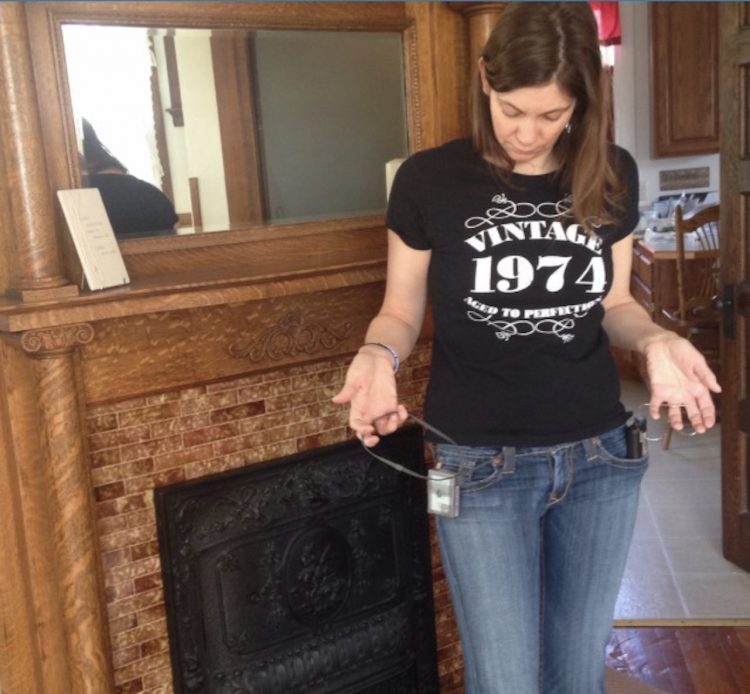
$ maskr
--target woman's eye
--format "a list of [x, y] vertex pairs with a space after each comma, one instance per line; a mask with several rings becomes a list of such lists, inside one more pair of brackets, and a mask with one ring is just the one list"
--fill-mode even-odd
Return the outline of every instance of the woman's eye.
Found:
[[544, 117], [547, 121], [551, 122], [555, 122], [559, 120], [561, 116], [561, 114], [555, 114], [553, 115], [545, 115]]

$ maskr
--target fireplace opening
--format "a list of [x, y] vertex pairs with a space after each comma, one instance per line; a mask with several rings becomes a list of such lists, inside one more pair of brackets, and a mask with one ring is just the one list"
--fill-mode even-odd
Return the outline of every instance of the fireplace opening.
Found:
[[[430, 551], [424, 483], [372, 459], [357, 442], [348, 442], [154, 490], [174, 687], [177, 693], [246, 694], [439, 692], [432, 594]], [[409, 426], [382, 440], [378, 452], [417, 471], [425, 472], [421, 430]]]

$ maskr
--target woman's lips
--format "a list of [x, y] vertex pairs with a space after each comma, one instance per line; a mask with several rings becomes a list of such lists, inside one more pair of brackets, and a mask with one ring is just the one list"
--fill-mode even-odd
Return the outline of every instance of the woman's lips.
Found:
[[514, 153], [518, 154], [522, 156], [530, 156], [535, 154], [537, 150], [533, 150], [527, 151], [514, 147], [512, 149]]

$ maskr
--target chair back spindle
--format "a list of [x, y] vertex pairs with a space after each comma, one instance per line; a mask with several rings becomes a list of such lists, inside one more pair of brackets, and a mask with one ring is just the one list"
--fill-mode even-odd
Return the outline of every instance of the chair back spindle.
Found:
[[[719, 290], [719, 205], [714, 205], [701, 210], [691, 217], [685, 218], [682, 205], [676, 205], [675, 212], [676, 260], [678, 299], [677, 313], [680, 321], [690, 321], [693, 314], [697, 312], [707, 313]], [[686, 256], [692, 252], [698, 252], [701, 257], [690, 261], [688, 274], [688, 264]]]
[[[682, 205], [676, 205], [675, 213], [677, 307], [662, 309], [662, 319], [677, 332], [692, 342], [703, 354], [712, 368], [718, 371], [720, 352], [720, 333], [721, 318], [715, 304], [715, 300], [719, 293], [719, 204], [707, 207], [688, 218], [684, 218]], [[672, 430], [668, 425], [661, 443], [664, 449], [669, 448]]]

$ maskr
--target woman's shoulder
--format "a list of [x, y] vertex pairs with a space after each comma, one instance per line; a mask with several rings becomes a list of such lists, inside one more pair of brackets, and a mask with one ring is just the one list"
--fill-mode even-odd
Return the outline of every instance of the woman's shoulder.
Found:
[[418, 151], [408, 157], [405, 163], [417, 169], [431, 170], [435, 167], [443, 168], [447, 166], [454, 166], [463, 162], [473, 160], [476, 156], [469, 138], [461, 138], [449, 141], [438, 146]]
[[619, 240], [631, 232], [636, 225], [640, 216], [638, 207], [639, 199], [639, 188], [637, 163], [631, 154], [624, 148], [611, 143], [609, 153], [613, 168], [623, 188], [617, 204], [613, 214], [617, 221], [614, 227], [614, 233], [609, 239], [613, 242]]
[[93, 186], [113, 190], [121, 190], [138, 191], [155, 189], [158, 190], [154, 185], [136, 177], [128, 173], [98, 173], [90, 176], [89, 181]]
[[609, 143], [609, 156], [616, 171], [622, 175], [629, 176], [634, 174], [637, 175], [637, 164], [634, 158], [628, 150], [614, 143]]
[[474, 151], [470, 139], [455, 139], [435, 147], [418, 151], [409, 156], [400, 166], [393, 184], [401, 187], [408, 181], [408, 187], [415, 195], [421, 191], [426, 192], [432, 197], [438, 189], [447, 185], [452, 185], [458, 180], [462, 180], [468, 174], [472, 174], [480, 161]]
[[388, 199], [388, 220], [391, 228], [397, 231], [405, 226], [397, 218], [404, 210], [419, 211], [419, 215], [426, 215], [456, 192], [457, 188], [467, 179], [467, 173], [472, 171], [474, 155], [470, 139], [459, 139], [447, 142], [438, 146], [415, 152], [402, 163], [395, 175]]

